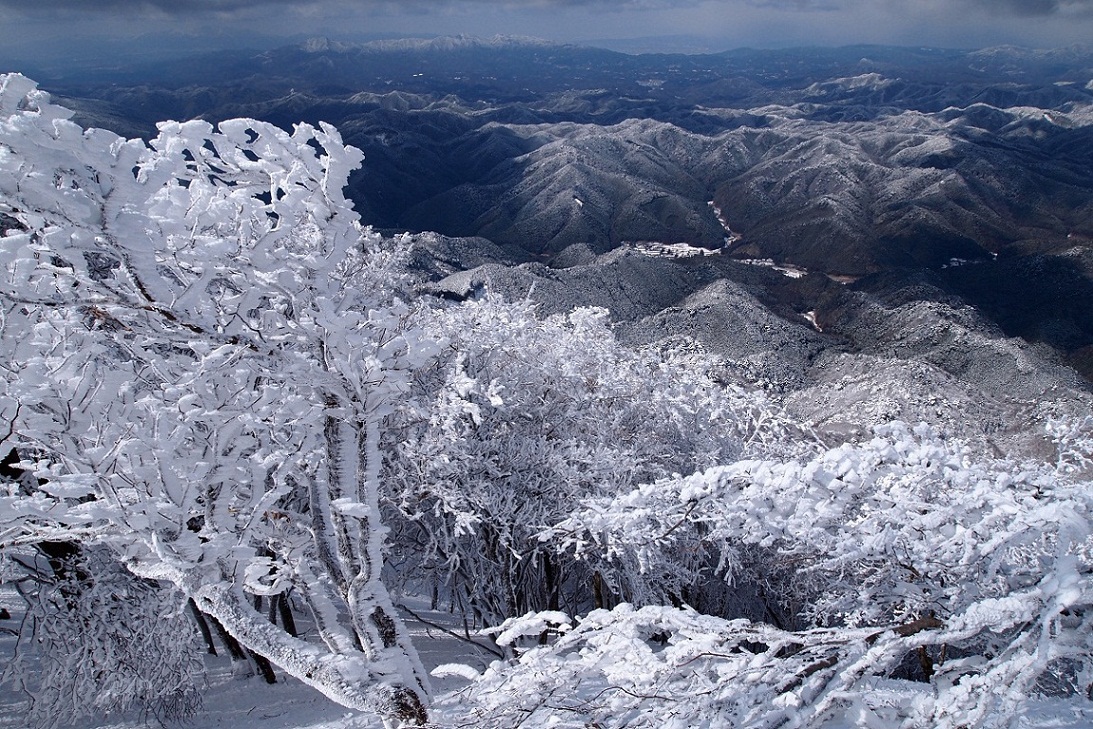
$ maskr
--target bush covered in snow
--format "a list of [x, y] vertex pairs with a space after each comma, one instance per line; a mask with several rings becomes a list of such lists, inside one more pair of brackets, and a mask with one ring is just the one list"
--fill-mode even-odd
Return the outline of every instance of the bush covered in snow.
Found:
[[[584, 509], [542, 534], [579, 554], [627, 556], [645, 569], [664, 569], [665, 551], [683, 541], [715, 541], [730, 562], [727, 578], [740, 583], [767, 579], [764, 570], [790, 567], [807, 586], [806, 629], [786, 631], [765, 623], [701, 615], [688, 608], [622, 606], [569, 621], [551, 614], [561, 636], [551, 645], [531, 647], [510, 664], [497, 663], [459, 697], [455, 712], [491, 726], [788, 726], [961, 727], [1010, 726], [1019, 720], [1028, 700], [1043, 693], [1087, 700], [1093, 678], [1093, 578], [1093, 484], [1049, 465], [984, 459], [923, 429], [895, 424], [879, 429], [872, 440], [793, 460], [744, 460], [681, 478], [663, 479], [615, 497], [587, 501]], [[751, 544], [767, 549], [769, 564], [730, 565], [732, 552]], [[531, 615], [502, 625], [506, 639], [543, 631]]]

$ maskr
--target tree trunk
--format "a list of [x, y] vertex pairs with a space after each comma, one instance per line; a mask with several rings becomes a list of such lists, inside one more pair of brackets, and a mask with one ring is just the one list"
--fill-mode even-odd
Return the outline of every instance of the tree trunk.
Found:
[[230, 634], [221, 621], [211, 615], [210, 619], [218, 634], [228, 651], [232, 661], [244, 661], [247, 657], [245, 651], [238, 641]]
[[250, 650], [251, 659], [252, 657], [259, 672], [267, 684], [277, 684], [276, 675], [270, 661], [260, 654]]
[[209, 624], [205, 617], [198, 608], [192, 599], [188, 599], [188, 606], [197, 626], [206, 645], [208, 654], [214, 656], [218, 655]]
[[270, 610], [271, 622], [273, 622], [274, 610], [279, 617], [283, 628], [288, 634], [294, 637], [298, 637], [298, 632], [295, 623], [290, 602], [286, 593], [279, 593], [271, 598], [271, 605]]
[[561, 569], [559, 565], [554, 561], [549, 553], [542, 554], [545, 581], [548, 593], [547, 598], [547, 610], [560, 611], [560, 601], [562, 582]]
[[411, 725], [423, 725], [427, 719], [425, 707], [415, 692], [393, 683], [372, 671], [371, 662], [363, 654], [349, 655], [332, 655], [321, 647], [290, 636], [270, 623], [264, 615], [255, 611], [251, 602], [238, 586], [225, 582], [202, 586], [194, 591], [194, 600], [201, 610], [218, 620], [228, 632], [249, 649], [275, 663], [290, 675], [315, 688], [332, 700], [346, 707], [373, 713]]
[[[404, 684], [395, 688], [401, 719], [410, 723], [424, 723], [427, 719], [422, 697], [429, 694], [428, 678], [413, 646], [395, 612], [389, 595], [380, 578], [386, 530], [380, 521], [378, 427], [375, 422], [350, 423], [332, 413], [324, 424], [327, 444], [327, 493], [315, 493], [311, 496], [330, 517], [333, 526], [332, 535], [341, 573], [345, 579], [345, 596], [353, 626], [366, 656], [386, 667], [390, 672], [379, 678], [391, 684]], [[333, 398], [328, 398], [328, 408], [336, 404]]]

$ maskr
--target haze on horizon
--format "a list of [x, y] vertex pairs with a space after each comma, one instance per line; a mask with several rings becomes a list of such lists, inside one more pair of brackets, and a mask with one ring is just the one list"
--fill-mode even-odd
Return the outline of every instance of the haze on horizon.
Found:
[[666, 51], [723, 50], [739, 47], [763, 48], [873, 44], [969, 48], [1006, 44], [1030, 47], [1061, 47], [1093, 39], [1093, 0], [615, 0], [409, 0], [402, 2], [379, 0], [0, 0], [0, 58], [63, 61], [67, 55], [116, 54], [121, 47], [138, 51], [143, 38], [176, 37], [182, 50], [191, 38], [193, 50], [271, 46], [317, 35], [350, 42], [385, 35], [524, 35], [556, 41], [644, 49], [639, 39], [664, 38], [647, 48]]

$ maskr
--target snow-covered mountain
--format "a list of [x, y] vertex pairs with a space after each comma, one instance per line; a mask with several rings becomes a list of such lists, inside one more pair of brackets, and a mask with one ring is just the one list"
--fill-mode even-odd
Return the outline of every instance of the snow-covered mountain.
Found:
[[[421, 264], [435, 290], [463, 297], [474, 279], [512, 296], [531, 290], [548, 312], [587, 302], [611, 308], [625, 336], [636, 342], [680, 334], [695, 336], [751, 373], [756, 381], [829, 404], [817, 421], [835, 423], [834, 411], [887, 413], [942, 422], [963, 432], [965, 405], [941, 413], [911, 389], [885, 384], [906, 379], [958, 403], [1007, 401], [996, 416], [971, 419], [993, 433], [997, 422], [1028, 419], [1026, 405], [1061, 390], [1084, 393], [1093, 374], [1093, 254], [1093, 50], [1079, 47], [1049, 52], [996, 48], [973, 52], [879, 47], [731, 52], [708, 55], [631, 55], [527, 39], [458, 37], [346, 45], [320, 40], [250, 56], [209, 56], [184, 64], [144, 68], [110, 80], [69, 78], [51, 85], [83, 113], [76, 119], [133, 133], [165, 117], [256, 117], [288, 127], [299, 121], [331, 121], [366, 157], [348, 192], [365, 221], [385, 230], [436, 231], [446, 243], [424, 246], [437, 260]], [[641, 254], [644, 243], [695, 245], [718, 254], [687, 260]], [[493, 265], [448, 281], [445, 275], [489, 261]], [[900, 405], [885, 408], [868, 404], [891, 395]], [[803, 273], [791, 279], [760, 262]]]

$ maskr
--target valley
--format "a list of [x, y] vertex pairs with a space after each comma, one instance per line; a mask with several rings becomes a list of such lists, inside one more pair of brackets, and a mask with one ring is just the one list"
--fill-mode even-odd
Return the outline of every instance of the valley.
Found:
[[[842, 433], [846, 420], [922, 419], [1006, 449], [1007, 433], [1035, 430], [1045, 408], [1081, 411], [1088, 403], [1093, 362], [1093, 50], [1078, 48], [1039, 52], [1006, 47], [975, 51], [870, 46], [776, 51], [741, 50], [705, 55], [634, 55], [527, 39], [457, 37], [348, 45], [319, 39], [270, 51], [210, 54], [187, 61], [42, 79], [42, 85], [78, 111], [77, 122], [148, 136], [156, 119], [255, 117], [288, 128], [299, 121], [333, 123], [366, 157], [347, 190], [364, 222], [387, 234], [409, 232], [419, 237], [422, 290], [460, 298], [485, 289], [511, 297], [533, 296], [545, 314], [587, 304], [607, 307], [624, 339], [637, 344], [684, 336], [697, 338], [757, 386], [782, 393], [816, 423]], [[717, 256], [648, 256], [649, 248], [709, 251]], [[967, 419], [969, 408], [991, 414]]]

